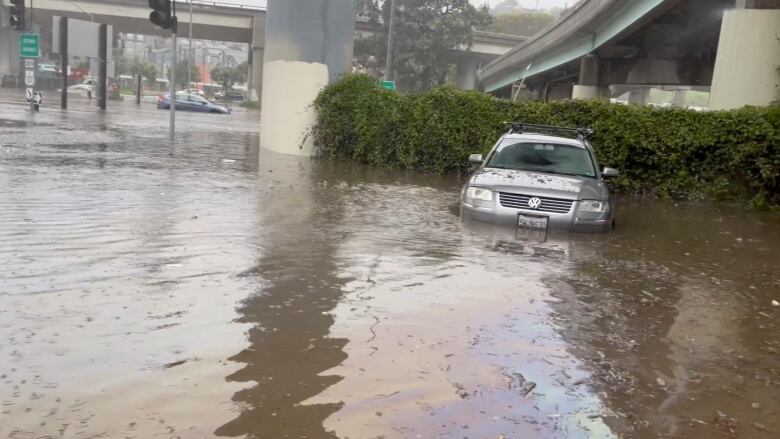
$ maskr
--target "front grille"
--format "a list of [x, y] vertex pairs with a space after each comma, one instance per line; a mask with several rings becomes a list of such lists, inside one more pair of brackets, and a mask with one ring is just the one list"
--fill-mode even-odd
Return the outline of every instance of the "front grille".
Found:
[[529, 199], [534, 198], [534, 196], [502, 192], [499, 192], [499, 200], [502, 207], [530, 210], [534, 210], [542, 212], [559, 213], [568, 213], [571, 209], [573, 202], [572, 200], [559, 199], [546, 197], [538, 197], [541, 201], [541, 205], [536, 209], [531, 208], [528, 203]]

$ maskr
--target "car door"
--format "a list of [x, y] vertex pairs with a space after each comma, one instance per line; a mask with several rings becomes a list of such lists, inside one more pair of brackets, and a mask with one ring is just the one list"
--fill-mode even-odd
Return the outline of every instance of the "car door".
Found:
[[193, 95], [189, 95], [190, 103], [193, 107], [193, 111], [205, 112], [209, 112], [208, 102], [207, 100], [197, 95], [191, 94]]
[[175, 103], [177, 110], [188, 111], [192, 111], [192, 107], [191, 103], [188, 98], [190, 96], [183, 94], [177, 94]]

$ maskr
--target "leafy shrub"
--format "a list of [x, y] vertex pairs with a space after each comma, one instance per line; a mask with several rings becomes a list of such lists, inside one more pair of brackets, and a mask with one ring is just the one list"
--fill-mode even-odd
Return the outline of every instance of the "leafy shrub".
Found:
[[698, 112], [682, 109], [627, 106], [604, 101], [512, 102], [497, 99], [485, 94], [442, 87], [423, 94], [403, 95], [381, 89], [373, 78], [362, 75], [348, 75], [321, 91], [314, 105], [318, 112], [318, 122], [313, 130], [316, 145], [325, 158], [351, 160], [375, 166], [385, 166], [439, 173], [467, 172], [469, 165], [467, 158], [470, 153], [486, 153], [505, 130], [507, 121], [588, 127], [595, 131], [591, 141], [602, 165], [621, 169], [622, 175], [612, 183], [621, 192], [647, 194], [678, 199], [715, 198], [751, 199], [758, 205], [780, 205], [780, 105], [713, 112]]

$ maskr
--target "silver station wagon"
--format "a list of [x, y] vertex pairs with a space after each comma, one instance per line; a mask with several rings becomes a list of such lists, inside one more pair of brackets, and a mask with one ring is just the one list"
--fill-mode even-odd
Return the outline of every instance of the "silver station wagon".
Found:
[[496, 144], [485, 159], [481, 154], [470, 155], [470, 161], [481, 164], [480, 168], [472, 175], [462, 191], [461, 204], [461, 217], [517, 227], [546, 230], [550, 229], [591, 232], [607, 231], [614, 227], [614, 205], [604, 178], [619, 176], [619, 172], [611, 168], [599, 170], [593, 149], [587, 139], [591, 130], [516, 123]]

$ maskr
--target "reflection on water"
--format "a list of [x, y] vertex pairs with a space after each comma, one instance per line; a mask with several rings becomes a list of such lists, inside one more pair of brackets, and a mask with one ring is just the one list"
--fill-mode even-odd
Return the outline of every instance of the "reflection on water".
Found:
[[323, 420], [340, 408], [340, 404], [300, 405], [301, 401], [317, 394], [340, 379], [334, 375], [319, 375], [325, 370], [338, 364], [346, 358], [342, 349], [347, 339], [330, 337], [328, 331], [334, 320], [330, 313], [341, 298], [344, 280], [337, 277], [335, 252], [342, 237], [339, 227], [343, 209], [343, 194], [328, 187], [328, 178], [322, 175], [322, 166], [313, 166], [311, 160], [281, 156], [264, 150], [261, 171], [271, 164], [275, 181], [281, 182], [274, 196], [265, 201], [259, 211], [264, 230], [258, 241], [261, 251], [257, 265], [241, 274], [258, 282], [257, 291], [242, 302], [239, 308], [240, 321], [254, 324], [248, 333], [249, 346], [229, 360], [245, 365], [239, 371], [227, 377], [228, 381], [254, 383], [233, 396], [233, 400], [241, 404], [242, 410], [238, 418], [216, 430], [216, 435], [285, 438], [316, 437], [336, 437], [325, 433]]
[[174, 146], [163, 141], [166, 132], [156, 113], [132, 106], [94, 121], [89, 112], [46, 113], [21, 122], [0, 105], [0, 145], [0, 385], [0, 437], [97, 437], [416, 438], [535, 438], [776, 437], [780, 370], [778, 327], [780, 281], [774, 256], [780, 251], [780, 223], [776, 215], [758, 214], [734, 207], [625, 201], [619, 209], [617, 231], [604, 235], [540, 234], [460, 221], [455, 214], [460, 182], [450, 178], [285, 157], [258, 150], [254, 121], [240, 112], [219, 120], [206, 115], [182, 115], [182, 132]]
[[770, 437], [778, 427], [773, 411], [778, 408], [779, 342], [775, 337], [777, 312], [770, 304], [780, 291], [777, 267], [771, 256], [780, 247], [780, 231], [776, 218], [759, 216], [733, 209], [654, 203], [654, 216], [637, 214], [643, 207], [632, 203], [623, 208], [624, 225], [595, 256], [577, 257], [577, 264], [562, 283], [561, 296], [565, 301], [555, 305], [556, 319], [572, 349], [595, 373], [589, 385], [602, 392], [614, 415], [606, 419], [613, 429], [626, 437]]

